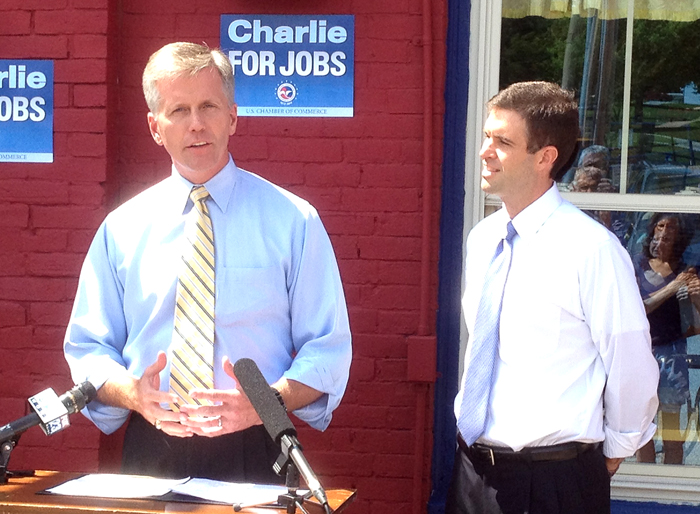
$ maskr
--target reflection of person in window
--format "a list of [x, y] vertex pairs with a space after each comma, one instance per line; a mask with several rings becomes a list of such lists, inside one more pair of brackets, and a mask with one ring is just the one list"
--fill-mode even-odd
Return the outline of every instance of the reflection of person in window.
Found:
[[[604, 177], [605, 172], [594, 166], [588, 165], [577, 168], [569, 189], [573, 192], [615, 192], [610, 180]], [[584, 210], [584, 212], [606, 227], [610, 229], [612, 225], [611, 211], [598, 211]]]
[[[683, 464], [683, 442], [680, 431], [680, 410], [689, 397], [688, 370], [686, 358], [686, 341], [682, 330], [679, 297], [690, 298], [693, 303], [700, 306], [700, 280], [694, 268], [688, 268], [682, 257], [690, 239], [684, 218], [679, 215], [658, 213], [651, 218], [642, 250], [633, 260], [640, 289], [649, 321], [653, 351], [660, 367], [659, 399], [660, 403], [659, 412], [664, 454], [664, 464]], [[637, 453], [638, 460], [642, 462], [655, 462], [655, 449], [653, 439]]]

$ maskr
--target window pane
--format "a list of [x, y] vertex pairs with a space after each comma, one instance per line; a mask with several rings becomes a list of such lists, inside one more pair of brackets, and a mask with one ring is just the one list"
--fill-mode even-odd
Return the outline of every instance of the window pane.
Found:
[[654, 441], [638, 452], [637, 461], [675, 464], [700, 465], [700, 455], [698, 413], [700, 394], [700, 283], [696, 269], [700, 260], [700, 216], [687, 214], [607, 211], [585, 211], [607, 226], [628, 250], [634, 265], [636, 277], [649, 319], [653, 351], [659, 365], [661, 375], [659, 389], [660, 408], [657, 417], [658, 430]]
[[[587, 17], [575, 16], [552, 19], [536, 16], [503, 18], [501, 36], [500, 88], [523, 80], [549, 80], [575, 91], [580, 105], [581, 153], [574, 168], [562, 180], [569, 188], [577, 167], [592, 166], [600, 168], [605, 192], [620, 192], [621, 183], [626, 185], [625, 193], [697, 195], [700, 182], [700, 96], [695, 85], [700, 83], [700, 21], [689, 22], [634, 20], [633, 37], [629, 131], [623, 135], [623, 107], [627, 19], [600, 19], [592, 8]], [[626, 169], [621, 169], [623, 144], [628, 144]]]
[[698, 36], [700, 21], [687, 22], [635, 20], [634, 27], [631, 91], [631, 107], [628, 193], [678, 194], [697, 194], [697, 188], [700, 178], [700, 169], [697, 165], [700, 157], [700, 98], [695, 94], [695, 84], [700, 84], [700, 40]]
[[[588, 17], [573, 16], [569, 18], [549, 19], [533, 16], [502, 20], [501, 45], [500, 88], [519, 81], [545, 80], [561, 84], [564, 88], [574, 90], [578, 99], [582, 152], [578, 158], [576, 167], [591, 166], [599, 167], [606, 192], [619, 192], [620, 178], [622, 110], [626, 20], [603, 20], [592, 14]], [[574, 178], [575, 168], [568, 172], [562, 182], [569, 185]]]

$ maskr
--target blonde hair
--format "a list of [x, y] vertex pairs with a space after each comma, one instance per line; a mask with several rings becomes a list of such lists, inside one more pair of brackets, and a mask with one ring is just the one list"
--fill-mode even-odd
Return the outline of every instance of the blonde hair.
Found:
[[183, 75], [193, 76], [206, 68], [214, 68], [219, 74], [222, 80], [222, 85], [230, 106], [234, 105], [234, 83], [233, 70], [229, 60], [220, 49], [211, 49], [206, 45], [184, 42], [177, 42], [166, 45], [151, 55], [143, 73], [142, 84], [144, 94], [149, 110], [153, 113], [157, 113], [160, 107], [161, 98], [158, 89], [158, 82], [164, 79], [170, 79]]

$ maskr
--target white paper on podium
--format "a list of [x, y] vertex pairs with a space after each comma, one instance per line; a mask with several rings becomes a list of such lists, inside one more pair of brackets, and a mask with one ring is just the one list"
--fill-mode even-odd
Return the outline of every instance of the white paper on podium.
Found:
[[[224, 482], [200, 478], [193, 478], [188, 481], [177, 485], [172, 488], [173, 492], [184, 494], [211, 501], [221, 502], [243, 508], [250, 506], [259, 505], [276, 502], [279, 496], [288, 492], [287, 488], [283, 486], [258, 484]], [[300, 495], [306, 491], [299, 491]]]
[[[283, 486], [258, 484], [225, 482], [201, 478], [163, 479], [145, 476], [116, 474], [89, 474], [46, 490], [50, 493], [62, 495], [109, 498], [156, 498], [171, 492], [182, 494], [213, 502], [223, 503], [243, 508], [251, 506], [277, 502], [278, 496], [288, 492], [287, 487]], [[303, 495], [309, 492], [301, 490], [297, 494]]]
[[76, 479], [71, 480], [47, 490], [47, 492], [63, 495], [110, 498], [144, 498], [161, 496], [169, 492], [176, 486], [189, 480], [189, 478], [179, 479], [163, 479], [145, 476], [114, 474], [88, 474]]

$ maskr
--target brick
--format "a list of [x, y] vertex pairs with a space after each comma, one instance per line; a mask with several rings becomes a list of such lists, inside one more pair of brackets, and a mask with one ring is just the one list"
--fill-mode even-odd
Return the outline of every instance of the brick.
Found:
[[106, 129], [106, 110], [102, 108], [74, 108], [70, 109], [55, 109], [54, 130], [57, 132], [75, 132], [104, 133]]
[[358, 165], [351, 165], [344, 163], [334, 163], [324, 164], [310, 163], [303, 166], [303, 170], [306, 184], [315, 187], [334, 187], [338, 186], [355, 187], [359, 186], [361, 175], [361, 167]]
[[97, 9], [106, 10], [109, 5], [109, 0], [72, 0], [71, 5], [76, 8]]
[[[66, 180], [80, 182], [94, 181], [99, 182], [103, 182], [106, 177], [106, 158], [92, 157], [63, 157], [51, 166], [51, 175], [53, 179], [60, 180]], [[47, 174], [46, 167], [29, 168], [29, 177], [44, 178]]]
[[83, 259], [82, 254], [70, 253], [38, 253], [28, 255], [27, 270], [28, 274], [32, 276], [43, 277], [73, 277], [78, 275]]
[[268, 141], [268, 136], [246, 136], [244, 137], [235, 135], [230, 141], [231, 152], [237, 163], [242, 163], [246, 161], [257, 160], [265, 160], [269, 158]]
[[420, 208], [420, 190], [416, 189], [396, 188], [344, 188], [342, 192], [342, 205], [338, 206], [344, 210], [364, 212], [407, 212], [418, 211]]
[[361, 357], [355, 357], [353, 360], [350, 372], [350, 379], [353, 383], [356, 381], [369, 381], [373, 380], [375, 375], [374, 364], [374, 360]]
[[73, 184], [69, 186], [69, 201], [71, 204], [87, 206], [93, 206], [100, 207], [105, 205], [105, 191], [102, 185], [89, 183], [91, 184]]
[[20, 201], [30, 203], [67, 203], [68, 199], [67, 188], [67, 184], [52, 180], [23, 180], [9, 179], [0, 181], [0, 201], [6, 202], [15, 201]]
[[[66, 84], [54, 83], [54, 109], [63, 108], [67, 108], [72, 106], [71, 85]], [[55, 138], [55, 146], [59, 146], [58, 145]], [[56, 137], [55, 133], [53, 137]]]
[[361, 259], [396, 260], [419, 260], [421, 256], [421, 242], [420, 238], [402, 237], [388, 237], [366, 236], [360, 236], [358, 241], [359, 245], [359, 255]]
[[2, 252], [0, 255], [0, 276], [22, 276], [26, 270], [26, 263], [24, 255], [17, 253], [12, 253]]
[[36, 34], [107, 34], [107, 11], [96, 10], [68, 9], [59, 11], [43, 11], [37, 10], [34, 14], [34, 30]]
[[21, 251], [32, 252], [60, 252], [68, 249], [68, 230], [58, 229], [40, 229], [29, 231], [24, 231], [17, 236]]
[[377, 215], [376, 234], [382, 236], [398, 236], [421, 237], [422, 233], [422, 225], [423, 217], [422, 213], [417, 212], [413, 213], [397, 213], [385, 212]]
[[400, 262], [396, 261], [382, 261], [377, 263], [378, 268], [377, 277], [377, 283], [384, 284], [404, 284], [419, 285], [420, 281], [421, 263], [416, 261], [404, 261]]
[[6, 11], [2, 13], [2, 23], [0, 23], [0, 36], [15, 35], [20, 35], [25, 36], [30, 34], [31, 28], [31, 13], [28, 11]]
[[100, 84], [106, 82], [106, 61], [103, 59], [69, 59], [63, 60], [55, 61], [55, 82], [60, 83], [66, 82], [73, 83], [79, 83]]
[[[148, 34], [158, 34], [166, 37], [176, 34], [176, 13], [181, 12], [166, 7], [157, 17], [131, 13], [126, 10], [122, 16], [122, 37], [131, 39], [133, 37], [141, 38]], [[149, 55], [160, 47], [155, 47], [146, 55], [140, 54], [138, 59], [141, 64], [141, 72], [147, 62]]]
[[22, 277], [0, 277], [0, 299], [19, 301], [32, 301], [40, 299], [48, 301], [60, 301], [66, 298], [66, 282], [60, 279], [50, 278]]
[[379, 269], [380, 262], [355, 259], [338, 259], [338, 262], [344, 284], [374, 284], [378, 283]]
[[380, 359], [385, 358], [406, 358], [407, 354], [406, 341], [404, 336], [399, 335], [361, 334], [353, 335], [353, 345], [358, 355]]
[[72, 157], [106, 157], [107, 150], [106, 146], [107, 142], [106, 134], [76, 133], [70, 133], [68, 136], [68, 148]]
[[[81, 59], [92, 58], [107, 58], [107, 35], [103, 34], [75, 34], [71, 39], [71, 50], [70, 54], [71, 58]], [[91, 3], [94, 0], [84, 0]]]
[[386, 449], [382, 448], [381, 454], [376, 455], [373, 465], [372, 471], [376, 477], [399, 478], [412, 478], [413, 474], [413, 469], [415, 457], [412, 455], [386, 455]]
[[405, 360], [394, 359], [394, 360], [384, 359], [376, 363], [376, 380], [379, 382], [390, 382], [394, 383], [403, 381], [407, 375], [407, 365]]
[[107, 86], [104, 84], [91, 84], [87, 85], [81, 84], [76, 84], [73, 89], [73, 105], [76, 107], [106, 107], [107, 103]]
[[406, 15], [398, 16], [394, 13], [379, 13], [371, 15], [356, 17], [356, 33], [371, 34], [373, 38], [383, 39], [410, 40], [415, 37], [422, 37], [422, 31], [423, 17], [418, 15], [414, 16], [410, 16]]
[[97, 227], [103, 218], [103, 211], [99, 208], [76, 206], [36, 206], [32, 208], [32, 221], [35, 227], [48, 228], [72, 228], [85, 229]]
[[356, 67], [361, 63], [371, 62], [384, 63], [401, 63], [408, 64], [413, 59], [417, 58], [416, 49], [411, 47], [410, 43], [406, 41], [384, 40], [365, 38], [361, 38], [355, 41], [355, 51]]
[[[0, 203], [0, 227], [26, 227], [29, 219], [29, 208], [27, 205], [18, 203]], [[0, 248], [2, 245], [2, 239], [3, 233], [0, 231]]]
[[3, 50], [3, 59], [26, 59], [30, 58], [45, 59], [65, 59], [68, 55], [68, 37], [63, 35], [52, 36], [30, 35], [21, 35], [17, 36], [0, 36], [0, 46]]
[[376, 332], [378, 325], [378, 312], [373, 309], [365, 309], [354, 307], [349, 307], [349, 313], [350, 325], [353, 332], [368, 333]]
[[270, 147], [269, 151], [271, 159], [286, 162], [340, 162], [343, 158], [343, 145], [341, 141], [332, 139], [328, 139], [321, 141], [314, 139], [290, 139], [278, 140], [275, 145]]
[[414, 334], [418, 325], [418, 313], [415, 311], [399, 311], [394, 310], [390, 311], [381, 311], [377, 312], [377, 328], [379, 332], [390, 332], [408, 335]]
[[[25, 307], [21, 304], [14, 302], [0, 301], [0, 327], [12, 327], [23, 326], [26, 321], [26, 314]], [[6, 341], [6, 338], [0, 338], [1, 341]]]
[[[32, 342], [32, 332], [35, 330], [29, 326], [25, 326], [21, 327], [0, 328], [0, 341], [2, 341], [3, 356], [4, 357], [4, 350], [17, 350], [26, 352], [27, 348], [31, 348]], [[6, 368], [9, 362], [3, 358], [3, 368]]]
[[175, 32], [181, 37], [186, 38], [205, 38], [211, 35], [212, 31], [212, 27], [219, 27], [220, 23], [220, 13], [202, 14], [189, 14], [176, 16]]
[[[84, 230], [72, 230], [69, 236], [66, 249], [72, 252], [76, 252], [84, 255], [87, 251], [94, 237], [96, 227]], [[104, 214], [101, 218], [104, 219]]]
[[322, 220], [329, 234], [358, 235], [370, 235], [374, 233], [376, 221], [376, 215], [368, 214], [345, 212], [329, 212], [322, 215]]
[[423, 166], [420, 164], [403, 164], [363, 163], [362, 168], [361, 187], [393, 187], [414, 188], [422, 188], [423, 180]]
[[343, 154], [346, 161], [350, 163], [358, 163], [363, 164], [368, 162], [373, 163], [383, 163], [398, 162], [401, 157], [402, 146], [400, 140], [388, 139], [374, 139], [356, 139], [343, 141]]
[[[65, 9], [68, 5], [68, 0], [21, 0], [21, 8], [24, 10], [30, 11], [38, 9], [45, 10], [52, 10]], [[0, 0], [0, 11], [15, 9], [19, 6], [17, 0]]]

